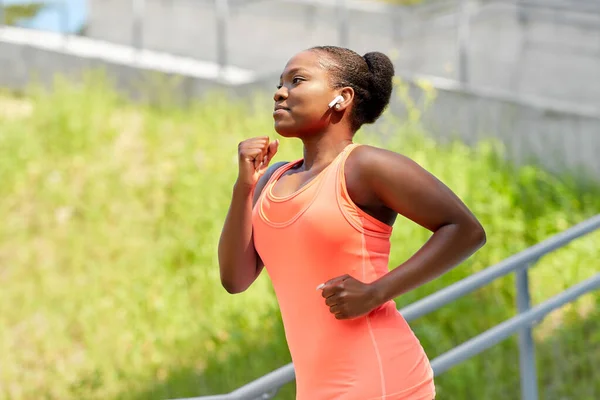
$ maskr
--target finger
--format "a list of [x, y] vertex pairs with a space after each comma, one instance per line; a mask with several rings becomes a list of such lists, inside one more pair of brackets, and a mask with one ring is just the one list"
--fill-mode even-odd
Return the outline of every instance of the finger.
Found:
[[270, 141], [269, 137], [264, 137], [260, 142], [261, 148], [265, 154], [267, 152], [269, 147]]
[[266, 153], [265, 149], [259, 146], [248, 146], [250, 147], [243, 148], [240, 152], [239, 154], [240, 158], [248, 161], [253, 162], [256, 157], [260, 157], [262, 160], [262, 158]]
[[349, 278], [349, 275], [343, 275], [331, 279], [328, 281], [317, 286], [317, 290], [323, 289], [339, 281], [343, 281]]
[[260, 143], [260, 145], [264, 147], [265, 145], [269, 143], [269, 136], [260, 136], [255, 138], [254, 138], [253, 142]]
[[328, 298], [334, 295], [338, 295], [342, 293], [344, 289], [341, 285], [341, 283], [338, 285], [328, 286], [322, 290], [322, 295], [324, 298]]
[[269, 164], [264, 160], [266, 159], [270, 160], [269, 154], [271, 149], [271, 145], [270, 144], [268, 136], [265, 141], [261, 144], [259, 158], [261, 163]]
[[342, 313], [341, 307], [337, 305], [333, 305], [329, 307], [331, 313], [334, 314]]
[[268, 161], [270, 161], [274, 156], [277, 153], [279, 145], [279, 141], [278, 139], [274, 141], [269, 143], [267, 150]]
[[265, 148], [262, 154], [263, 160], [262, 158], [262, 163], [260, 173], [264, 173], [268, 167], [269, 164], [273, 158], [277, 151], [279, 142], [277, 139], [276, 141], [269, 143], [268, 144]]
[[340, 305], [341, 303], [341, 296], [334, 294], [334, 295], [327, 297], [325, 301], [325, 304], [328, 306]]
[[268, 168], [268, 164], [269, 164], [267, 156], [265, 155], [259, 167], [258, 172], [261, 175], [265, 173]]
[[262, 164], [263, 158], [261, 155], [262, 154], [257, 154], [254, 159], [254, 168], [257, 172], [259, 170]]

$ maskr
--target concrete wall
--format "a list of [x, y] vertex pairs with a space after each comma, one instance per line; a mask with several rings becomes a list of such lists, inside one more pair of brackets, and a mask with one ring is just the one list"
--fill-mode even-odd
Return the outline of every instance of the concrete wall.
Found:
[[[423, 125], [441, 140], [447, 140], [457, 137], [468, 143], [473, 144], [484, 138], [492, 136], [500, 138], [506, 147], [506, 155], [518, 164], [529, 162], [533, 159], [552, 172], [570, 171], [591, 176], [600, 182], [600, 114], [593, 108], [577, 107], [541, 99], [516, 97], [510, 94], [474, 88], [465, 88], [456, 82], [432, 78], [433, 85], [436, 89], [437, 98], [423, 114]], [[392, 108], [401, 114], [403, 107], [396, 101]], [[413, 97], [422, 91], [413, 85], [412, 89]]]
[[[330, 0], [233, 0], [225, 37], [219, 42], [215, 17], [216, 11], [213, 0], [145, 0], [142, 29], [139, 39], [146, 48], [217, 62], [221, 50], [226, 53], [227, 63], [259, 72], [280, 71], [291, 56], [298, 51], [315, 45], [336, 44], [350, 47], [361, 54], [375, 49], [393, 55], [397, 68], [452, 79], [459, 79], [462, 66], [471, 84], [515, 92], [595, 105], [600, 111], [600, 12], [581, 12], [582, 8], [600, 10], [598, 6], [580, 0], [544, 1], [469, 0], [469, 29], [464, 31], [466, 57], [461, 60], [458, 42], [460, 18], [456, 15], [461, 0], [428, 1], [417, 7], [401, 7], [374, 0], [347, 0], [348, 11], [344, 14], [338, 7], [338, 2]], [[90, 0], [90, 18], [86, 31], [88, 37], [129, 45], [136, 42], [133, 12], [129, 0]], [[343, 18], [347, 14], [346, 35], [340, 35]], [[531, 7], [531, 3], [545, 4], [545, 8]], [[549, 3], [562, 5], [557, 9], [552, 9]]]
[[[600, 182], [600, 115], [595, 108], [578, 107], [540, 99], [518, 97], [502, 92], [462, 86], [458, 82], [439, 78], [426, 78], [437, 91], [437, 99], [423, 115], [424, 126], [442, 141], [456, 136], [471, 144], [485, 137], [494, 136], [501, 139], [507, 147], [509, 156], [517, 162], [522, 162], [533, 156], [546, 167], [555, 172], [584, 170]], [[244, 96], [262, 89], [267, 97], [271, 95], [278, 80], [276, 75], [257, 76], [247, 71], [232, 69], [219, 78], [218, 71], [207, 64], [192, 65], [190, 60], [173, 58], [168, 62], [156, 62], [157, 57], [150, 54], [141, 57], [109, 55], [106, 47], [87, 39], [82, 42], [58, 43], [50, 37], [46, 40], [26, 41], [23, 36], [7, 35], [5, 30], [0, 32], [0, 86], [17, 90], [25, 88], [31, 81], [31, 76], [37, 76], [40, 82], [50, 84], [56, 73], [76, 77], [88, 70], [102, 68], [117, 82], [120, 89], [135, 99], [146, 98], [160, 98], [164, 93], [159, 85], [153, 85], [150, 74], [166, 77], [177, 77], [179, 83], [171, 97], [182, 101], [200, 97], [209, 90], [222, 89], [236, 96]], [[404, 106], [395, 97], [389, 111], [399, 115], [404, 115]], [[412, 83], [413, 98], [417, 98], [420, 90]], [[409, 82], [414, 82], [416, 77], [404, 75]]]

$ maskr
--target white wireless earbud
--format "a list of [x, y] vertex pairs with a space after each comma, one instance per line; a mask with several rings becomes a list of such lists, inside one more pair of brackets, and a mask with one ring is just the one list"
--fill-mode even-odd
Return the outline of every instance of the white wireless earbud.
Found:
[[333, 99], [333, 101], [328, 104], [329, 108], [333, 107], [336, 104], [344, 100], [343, 96], [339, 95], [337, 97]]

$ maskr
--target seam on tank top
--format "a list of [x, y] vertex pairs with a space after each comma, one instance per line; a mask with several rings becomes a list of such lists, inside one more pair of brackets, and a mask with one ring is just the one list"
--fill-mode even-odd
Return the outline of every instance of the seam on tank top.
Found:
[[[434, 396], [429, 399], [434, 399], [436, 395], [434, 376], [433, 370], [430, 368], [430, 374], [420, 382], [412, 386], [396, 392], [388, 394], [382, 397], [378, 396], [369, 398], [368, 400], [382, 400], [388, 398], [392, 396], [405, 395], [408, 393], [416, 394], [414, 392], [425, 385], [431, 384], [433, 386], [432, 389], [426, 388], [427, 392], [424, 396]], [[416, 395], [421, 396], [421, 394], [417, 392]], [[420, 399], [425, 397], [419, 397]]]
[[[346, 188], [344, 170], [344, 165], [350, 150], [340, 161], [335, 178], [335, 186], [336, 200], [339, 208], [346, 221], [359, 232], [373, 237], [386, 238], [390, 237], [393, 228], [386, 225], [389, 229], [378, 225], [383, 223], [368, 215], [362, 210], [351, 200]], [[342, 195], [342, 190], [347, 198], [346, 201], [357, 213], [361, 218], [370, 219], [383, 231], [382, 232], [367, 230], [360, 222], [356, 221], [356, 218], [349, 214], [342, 203], [344, 199]], [[383, 232], [384, 228], [385, 229], [387, 231]], [[352, 148], [358, 147], [357, 145]]]
[[[409, 399], [413, 398], [416, 394], [420, 400], [424, 396], [433, 396], [429, 399], [434, 399], [437, 394], [436, 391], [433, 373], [432, 375], [424, 379], [418, 383], [410, 387], [393, 393], [385, 394], [381, 396], [372, 397], [367, 400], [383, 400], [391, 397], [392, 396], [405, 395], [409, 394], [413, 395]], [[427, 385], [423, 391], [426, 394], [419, 393], [419, 388], [425, 386], [423, 385]], [[428, 388], [430, 384], [433, 388]]]
[[[372, 328], [370, 317], [368, 314], [366, 318], [368, 328], [372, 343], [375, 353], [377, 359], [380, 377], [381, 383], [381, 388], [382, 398], [386, 398], [386, 386], [385, 379], [381, 357], [373, 329]], [[365, 272], [366, 262], [366, 245], [364, 233], [361, 237], [362, 268], [362, 281], [365, 282], [366, 278]]]

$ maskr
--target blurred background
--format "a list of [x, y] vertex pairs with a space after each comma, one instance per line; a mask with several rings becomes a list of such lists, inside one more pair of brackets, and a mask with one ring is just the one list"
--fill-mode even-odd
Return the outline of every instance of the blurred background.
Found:
[[[376, 124], [363, 128], [355, 140], [385, 147], [409, 156], [440, 178], [466, 202], [487, 229], [487, 245], [455, 270], [395, 301], [411, 318], [411, 326], [440, 372], [436, 380], [439, 399], [600, 400], [600, 147], [600, 0], [0, 0], [0, 377], [0, 399], [178, 399], [228, 393], [290, 363], [277, 303], [265, 273], [248, 291], [232, 297], [220, 286], [216, 247], [236, 176], [237, 142], [264, 133], [274, 137], [271, 116], [273, 92], [287, 60], [297, 52], [314, 45], [341, 45], [361, 53], [380, 51], [390, 55], [396, 67], [395, 90], [390, 107]], [[397, 220], [392, 237], [391, 268], [403, 262], [429, 238], [428, 232], [406, 220]], [[294, 399], [294, 383], [287, 370], [262, 388], [265, 396], [252, 394], [246, 399]], [[427, 314], [417, 302], [453, 284], [465, 292], [459, 299], [446, 298]], [[301, 144], [284, 138], [275, 161], [296, 159], [301, 153]], [[469, 277], [479, 282], [468, 291], [462, 280]]]

